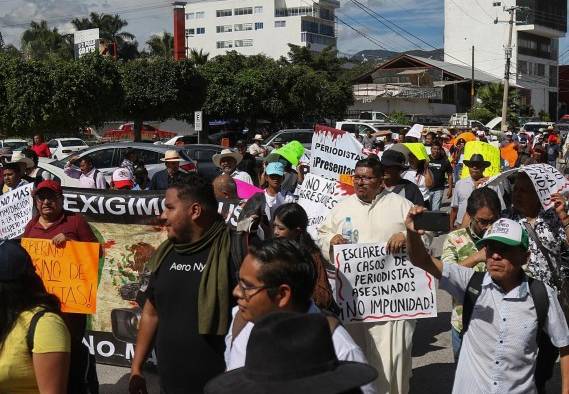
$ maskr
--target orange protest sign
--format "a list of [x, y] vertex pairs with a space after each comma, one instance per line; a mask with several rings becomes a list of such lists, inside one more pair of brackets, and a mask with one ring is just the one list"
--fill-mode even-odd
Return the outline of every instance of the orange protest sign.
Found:
[[48, 292], [55, 295], [59, 298], [63, 312], [72, 313], [94, 314], [96, 310], [98, 275], [98, 263], [100, 246], [98, 243], [67, 241], [64, 248], [56, 248], [49, 239], [22, 238], [21, 244], [27, 251], [31, 257], [37, 273], [41, 277]]

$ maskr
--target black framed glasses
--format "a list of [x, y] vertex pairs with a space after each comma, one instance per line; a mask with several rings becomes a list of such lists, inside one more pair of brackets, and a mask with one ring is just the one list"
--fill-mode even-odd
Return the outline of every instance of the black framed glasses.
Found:
[[479, 225], [483, 227], [487, 227], [492, 225], [497, 219], [479, 219], [475, 217], [473, 217], [472, 220], [473, 221], [477, 223]]
[[353, 176], [353, 181], [356, 182], [370, 183], [373, 179], [377, 179], [379, 177], [374, 176], [370, 177], [364, 176]]
[[275, 286], [265, 286], [267, 285], [259, 286], [249, 286], [244, 283], [241, 279], [238, 279], [237, 286], [244, 299], [248, 302], [255, 296], [264, 290], [272, 288], [275, 288]]

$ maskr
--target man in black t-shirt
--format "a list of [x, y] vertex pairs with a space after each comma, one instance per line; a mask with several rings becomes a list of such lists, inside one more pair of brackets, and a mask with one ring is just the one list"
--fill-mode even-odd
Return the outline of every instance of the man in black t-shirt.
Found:
[[435, 140], [431, 147], [431, 153], [429, 157], [429, 168], [433, 174], [433, 187], [430, 189], [432, 197], [431, 199], [433, 211], [438, 211], [441, 207], [446, 183], [448, 179], [448, 187], [447, 198], [452, 198], [453, 182], [453, 172], [452, 167], [439, 140]]
[[415, 205], [424, 206], [425, 204], [423, 197], [417, 185], [408, 180], [401, 178], [401, 174], [405, 167], [406, 160], [404, 154], [394, 149], [388, 149], [383, 153], [380, 161], [384, 168], [384, 173], [383, 180], [386, 190], [387, 190], [400, 195], [410, 201]]
[[211, 184], [198, 175], [190, 174], [183, 184], [175, 184], [167, 189], [165, 197], [165, 209], [162, 215], [169, 238], [161, 244], [148, 263], [148, 267], [153, 271], [148, 286], [143, 290], [147, 298], [145, 302], [138, 333], [129, 386], [129, 393], [146, 393], [146, 386], [142, 373], [142, 367], [154, 340], [157, 353], [161, 392], [166, 394], [201, 393], [206, 382], [226, 369], [223, 356], [224, 346], [224, 336], [228, 330], [231, 317], [230, 312], [233, 302], [231, 292], [236, 282], [235, 277], [236, 268], [230, 258], [231, 242], [229, 232], [221, 216], [217, 214], [217, 204]]

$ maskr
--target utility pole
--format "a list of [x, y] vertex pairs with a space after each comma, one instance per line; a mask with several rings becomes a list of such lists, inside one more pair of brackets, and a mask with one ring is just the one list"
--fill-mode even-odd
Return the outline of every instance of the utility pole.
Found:
[[474, 67], [475, 52], [475, 48], [476, 47], [472, 46], [472, 66], [471, 85], [471, 111], [474, 107], [475, 105], [475, 86]]
[[[509, 83], [510, 75], [510, 71], [512, 52], [512, 45], [513, 29], [515, 21], [515, 12], [520, 7], [512, 6], [514, 7], [504, 8], [504, 11], [508, 12], [510, 15], [509, 21], [505, 22], [509, 24], [509, 31], [508, 42], [505, 48], [505, 52], [506, 58], [504, 79], [503, 83], [504, 87], [503, 95], [502, 112], [501, 131], [505, 133], [508, 129], [507, 119], [508, 111]], [[499, 22], [497, 18], [494, 22], [496, 24]]]

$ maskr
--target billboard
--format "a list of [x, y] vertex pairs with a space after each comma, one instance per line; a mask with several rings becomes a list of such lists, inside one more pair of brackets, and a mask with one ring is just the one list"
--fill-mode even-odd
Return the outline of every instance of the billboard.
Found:
[[99, 47], [99, 28], [93, 28], [95, 29], [82, 30], [74, 32], [74, 51], [76, 59], [88, 53], [96, 52]]

